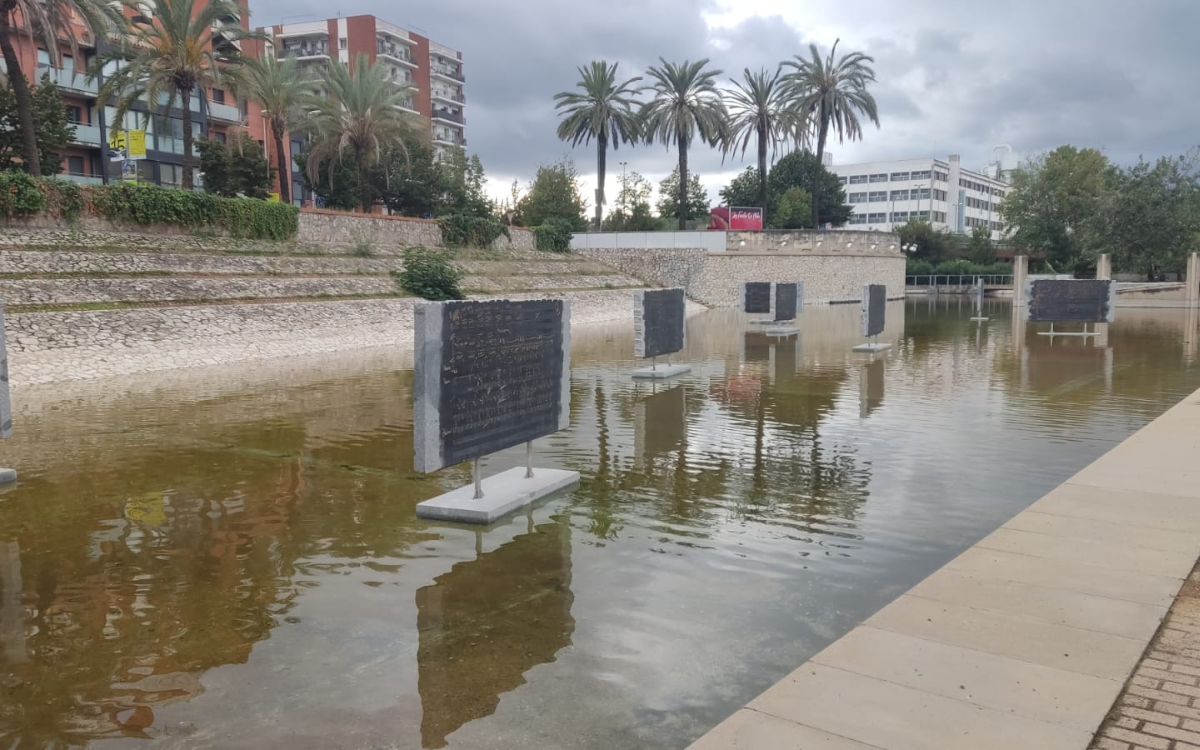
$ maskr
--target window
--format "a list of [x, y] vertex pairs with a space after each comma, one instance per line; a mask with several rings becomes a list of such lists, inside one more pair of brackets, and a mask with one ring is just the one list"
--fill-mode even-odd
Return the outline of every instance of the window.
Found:
[[947, 200], [947, 191], [934, 189], [933, 192], [933, 196], [934, 200], [943, 201], [943, 202]]
[[217, 141], [223, 144], [227, 142], [227, 134], [224, 132], [215, 132], [214, 135]]
[[888, 191], [871, 191], [868, 198], [869, 202], [883, 202], [887, 200]]
[[928, 169], [924, 171], [915, 171], [911, 173], [911, 180], [929, 180], [931, 177], [931, 173]]
[[868, 175], [856, 175], [849, 177], [849, 185], [868, 184]]
[[[844, 186], [847, 184], [847, 177], [845, 176], [839, 176], [839, 183]], [[444, 95], [442, 94], [435, 94], [438, 95]]]
[[948, 176], [945, 172], [933, 171], [932, 174], [932, 179], [936, 181], [944, 182], [948, 182]]
[[212, 91], [212, 100], [214, 103], [223, 104], [225, 103], [225, 94], [224, 90], [215, 87]]
[[909, 214], [909, 218], [913, 220], [929, 220], [929, 211], [911, 211]]
[[887, 215], [886, 211], [881, 213], [872, 213], [868, 215], [868, 223], [887, 223]]
[[67, 118], [70, 123], [83, 124], [82, 115], [82, 110], [81, 106], [69, 105], [66, 107], [67, 113]]
[[890, 181], [906, 181], [910, 179], [910, 172], [893, 172], [890, 176]]
[[867, 192], [856, 192], [854, 193], [849, 193], [847, 199], [850, 204], [858, 203], [863, 203], [867, 202]]
[[909, 200], [910, 190], [893, 190], [890, 194], [890, 199], [894, 201], [899, 200]]
[[348, 46], [347, 38], [339, 38], [339, 50], [347, 50]]
[[867, 223], [867, 214], [853, 214], [850, 218], [848, 224], [863, 224]]
[[877, 174], [873, 174], [869, 176], [869, 183], [882, 183], [888, 181], [888, 173], [879, 173]]
[[933, 211], [931, 213], [933, 218], [933, 222], [940, 223], [946, 223], [946, 216], [945, 212]]
[[893, 212], [891, 215], [891, 223], [904, 223], [908, 221], [909, 217], [909, 212]]
[[51, 66], [51, 60], [48, 51], [41, 49], [37, 49], [37, 67], [42, 68], [47, 68]]
[[914, 200], [930, 199], [931, 192], [929, 188], [923, 188], [921, 189], [913, 189], [910, 193], [910, 198]]
[[80, 175], [84, 174], [84, 158], [81, 156], [68, 156], [68, 173], [75, 175]]

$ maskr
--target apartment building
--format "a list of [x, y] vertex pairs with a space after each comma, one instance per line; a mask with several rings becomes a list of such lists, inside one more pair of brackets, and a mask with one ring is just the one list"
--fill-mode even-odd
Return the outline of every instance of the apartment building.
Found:
[[[32, 41], [25, 33], [14, 35], [13, 39], [26, 76], [35, 84], [47, 75], [58, 86], [67, 108], [69, 118], [75, 125], [74, 141], [66, 152], [60, 177], [86, 184], [100, 184], [110, 179], [121, 180], [121, 164], [109, 161], [107, 144], [114, 129], [146, 130], [147, 157], [137, 163], [139, 181], [178, 187], [182, 182], [182, 129], [181, 110], [175, 109], [164, 119], [157, 114], [144, 123], [145, 104], [135, 106], [135, 111], [128, 113], [124, 122], [116, 122], [114, 106], [98, 106], [97, 93], [104, 77], [88, 82], [86, 73], [96, 53], [96, 42], [81, 24], [73, 24], [70, 32], [77, 42], [78, 54], [73, 54], [64, 37], [56, 58], [37, 40]], [[256, 109], [248, 119], [245, 105], [235, 100], [228, 92], [218, 89], [209, 93], [209, 100], [203, 103], [197, 93], [190, 102], [195, 137], [210, 135], [223, 140], [230, 130], [243, 127], [261, 130], [262, 118]], [[239, 0], [239, 13], [215, 23], [213, 44], [242, 44], [220, 35], [220, 28], [227, 25], [248, 28], [248, 0]], [[127, 8], [126, 12], [132, 24], [151, 22], [148, 11], [144, 8], [137, 12]]]
[[874, 162], [831, 166], [831, 171], [838, 175], [854, 212], [846, 228], [868, 230], [892, 229], [914, 218], [926, 219], [936, 227], [958, 233], [970, 233], [976, 226], [988, 229], [993, 239], [1000, 239], [1000, 219], [997, 206], [1012, 186], [1002, 178], [1005, 172], [990, 167], [978, 172], [962, 168], [959, 155], [951, 155], [945, 160], [929, 158]]
[[[465, 147], [465, 103], [462, 53], [431, 41], [424, 36], [369, 15], [360, 15], [326, 20], [277, 25], [269, 28], [274, 55], [295, 57], [307, 76], [316, 78], [321, 67], [334, 57], [348, 64], [365, 53], [375, 65], [382, 65], [391, 79], [412, 91], [404, 108], [428, 121], [436, 158], [442, 158], [448, 148]], [[298, 167], [290, 162], [282, 173], [292, 176], [292, 196], [297, 203], [311, 200], [312, 196], [306, 193]], [[302, 140], [291, 138], [289, 162], [303, 148]]]

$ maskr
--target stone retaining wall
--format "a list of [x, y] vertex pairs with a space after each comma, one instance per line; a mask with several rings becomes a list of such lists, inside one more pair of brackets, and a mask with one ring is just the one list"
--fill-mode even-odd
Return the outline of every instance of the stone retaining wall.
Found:
[[0, 300], [9, 305], [77, 304], [82, 303], [188, 301], [395, 294], [398, 288], [395, 281], [389, 277], [328, 277], [306, 278], [262, 277], [227, 277], [216, 278], [174, 277], [149, 277], [0, 280]]
[[[300, 212], [298, 238], [300, 242], [336, 245], [351, 245], [362, 242], [388, 246], [443, 246], [442, 232], [436, 221], [403, 217], [355, 214], [309, 209]], [[496, 247], [529, 250], [536, 249], [532, 232], [526, 229], [514, 227], [510, 228], [511, 240], [502, 236], [495, 244]]]
[[711, 306], [736, 307], [740, 305], [742, 284], [747, 281], [804, 281], [806, 303], [852, 302], [861, 299], [862, 286], [868, 284], [884, 284], [890, 289], [889, 296], [903, 296], [905, 259], [897, 253], [878, 254], [802, 253], [772, 252], [768, 253], [711, 253], [698, 249], [665, 249], [620, 248], [576, 250], [580, 254], [628, 274], [658, 285], [683, 287], [690, 298]]
[[66, 273], [123, 274], [137, 273], [216, 274], [243, 275], [384, 274], [404, 268], [402, 260], [396, 256], [369, 258], [339, 256], [317, 257], [279, 257], [251, 255], [208, 255], [197, 253], [164, 254], [144, 252], [138, 253], [0, 250], [0, 274], [43, 274]]
[[[412, 347], [412, 308], [415, 300], [407, 299], [366, 300], [144, 308], [123, 310], [15, 313], [6, 316], [11, 380], [14, 386], [172, 369], [382, 346], [406, 350]], [[574, 292], [562, 296], [572, 301], [573, 325], [632, 318], [632, 294], [631, 290]], [[532, 298], [538, 295], [512, 295], [513, 299]]]

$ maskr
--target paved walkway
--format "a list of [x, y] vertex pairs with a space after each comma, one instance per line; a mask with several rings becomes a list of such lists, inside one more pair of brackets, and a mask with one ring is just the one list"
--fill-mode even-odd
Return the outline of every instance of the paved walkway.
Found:
[[[875, 750], [1067, 750], [1152, 748], [1156, 750], [1200, 750], [1200, 605], [1190, 585], [1177, 602], [1176, 597], [1200, 556], [1200, 391], [1196, 392], [810, 660], [695, 743], [692, 750], [740, 748]], [[1170, 617], [1148, 654], [1147, 647], [1174, 602]]]

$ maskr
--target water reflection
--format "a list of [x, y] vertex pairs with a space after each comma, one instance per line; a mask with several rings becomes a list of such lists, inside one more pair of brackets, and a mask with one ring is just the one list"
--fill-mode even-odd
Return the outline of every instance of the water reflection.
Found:
[[[20, 430], [3, 447], [23, 481], [0, 498], [0, 747], [144, 746], [286, 747], [682, 747], [768, 685], [1200, 384], [1195, 364], [1196, 313], [1121, 309], [1105, 345], [1029, 335], [1003, 301], [985, 300], [986, 325], [969, 322], [973, 306], [949, 299], [889, 304], [886, 358], [851, 354], [861, 324], [856, 306], [809, 308], [796, 320], [800, 335], [780, 338], [747, 329], [745, 316], [715, 311], [690, 320], [685, 358], [694, 372], [667, 385], [633, 383], [629, 324], [598, 326], [574, 338], [571, 429], [535, 443], [538, 465], [579, 470], [581, 487], [503, 528], [483, 533], [416, 520], [414, 504], [468, 480], [464, 466], [426, 477], [412, 473], [411, 362], [358, 354], [301, 364], [156, 376], [151, 388], [61, 384], [41, 393], [17, 391]], [[524, 463], [519, 447], [488, 459], [488, 472]]]
[[570, 643], [575, 624], [572, 615], [570, 527], [556, 522], [531, 527], [527, 533], [471, 561], [461, 563], [416, 592], [418, 647], [418, 688], [424, 710], [420, 728], [424, 748], [445, 748], [447, 736], [466, 723], [493, 714], [502, 694], [523, 685], [525, 673], [532, 667], [554, 661], [555, 654]]

